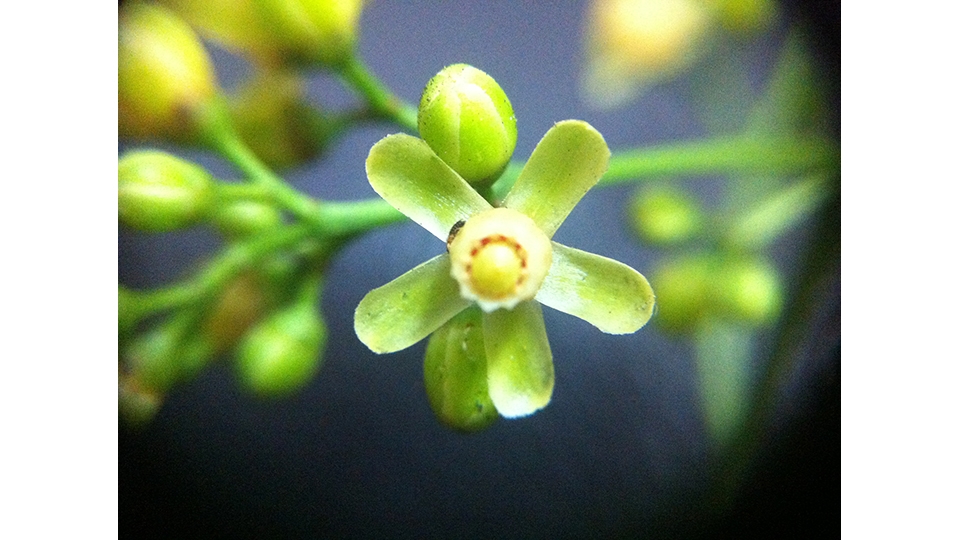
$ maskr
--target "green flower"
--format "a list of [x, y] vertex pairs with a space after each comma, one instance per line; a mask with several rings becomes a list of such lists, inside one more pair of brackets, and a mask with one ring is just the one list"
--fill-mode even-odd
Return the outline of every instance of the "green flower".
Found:
[[365, 164], [371, 186], [391, 205], [448, 244], [448, 251], [419, 265], [393, 281], [367, 294], [355, 311], [355, 330], [360, 340], [377, 354], [403, 350], [431, 334], [473, 304], [482, 308], [483, 339], [489, 395], [499, 414], [509, 418], [526, 416], [544, 407], [550, 400], [554, 383], [553, 364], [540, 304], [577, 316], [609, 334], [634, 333], [650, 319], [654, 304], [654, 295], [644, 276], [620, 262], [558, 244], [550, 239], [577, 203], [607, 169], [610, 152], [602, 136], [586, 122], [568, 120], [554, 125], [539, 143], [500, 207], [494, 208], [429, 148], [425, 141], [405, 134], [390, 135], [375, 144]]

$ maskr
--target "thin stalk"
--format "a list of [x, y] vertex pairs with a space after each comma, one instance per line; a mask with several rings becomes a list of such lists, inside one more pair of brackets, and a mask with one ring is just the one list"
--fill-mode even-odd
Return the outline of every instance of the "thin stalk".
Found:
[[205, 299], [222, 289], [226, 284], [243, 270], [278, 249], [298, 242], [308, 237], [312, 229], [305, 225], [296, 225], [279, 229], [250, 241], [231, 245], [224, 250], [199, 273], [189, 280], [173, 286], [138, 294], [136, 302], [136, 312], [139, 319], [156, 313], [179, 308]]
[[361, 95], [375, 113], [382, 118], [394, 122], [403, 128], [413, 133], [417, 133], [417, 108], [394, 95], [369, 69], [358, 56], [354, 56], [341, 66], [338, 72], [342, 79], [351, 87]]
[[785, 136], [766, 137], [750, 136], [732, 136], [689, 142], [685, 142], [618, 152], [611, 158], [608, 170], [598, 185], [618, 184], [656, 176], [724, 174], [747, 174], [758, 173], [783, 175], [794, 174], [836, 166], [839, 161], [839, 150], [833, 142], [823, 137]]
[[346, 202], [329, 202], [316, 200], [294, 189], [262, 162], [237, 134], [224, 110], [215, 104], [205, 117], [203, 136], [204, 142], [222, 155], [249, 178], [248, 187], [232, 186], [225, 189], [227, 194], [241, 196], [248, 195], [257, 199], [268, 198], [313, 227], [317, 233], [326, 236], [352, 235], [399, 221], [404, 217], [384, 201], [380, 199]]

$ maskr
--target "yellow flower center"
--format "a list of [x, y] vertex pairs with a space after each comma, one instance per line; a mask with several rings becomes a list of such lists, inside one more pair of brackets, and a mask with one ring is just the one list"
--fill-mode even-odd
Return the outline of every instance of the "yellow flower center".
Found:
[[494, 208], [473, 216], [461, 226], [454, 226], [448, 246], [451, 258], [451, 275], [459, 282], [461, 295], [476, 302], [487, 312], [500, 308], [512, 309], [519, 302], [532, 299], [538, 291], [549, 269], [552, 259], [552, 247], [550, 241], [531, 219], [522, 213], [506, 208]]
[[502, 298], [510, 294], [514, 293], [523, 280], [526, 263], [525, 259], [526, 255], [520, 246], [504, 237], [493, 239], [486, 238], [487, 243], [478, 248], [474, 256], [469, 270], [471, 283], [475, 291], [482, 296], [492, 298]]

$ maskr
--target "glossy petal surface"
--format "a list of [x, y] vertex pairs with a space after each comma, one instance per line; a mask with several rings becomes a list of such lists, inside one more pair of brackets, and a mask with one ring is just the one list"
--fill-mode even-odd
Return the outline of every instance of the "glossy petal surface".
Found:
[[371, 185], [377, 193], [398, 210], [445, 242], [452, 226], [457, 222], [492, 207], [479, 194], [436, 155], [423, 140], [404, 134], [396, 134], [385, 137], [373, 146], [366, 161], [366, 172]]
[[355, 312], [355, 331], [360, 340], [376, 353], [389, 353], [404, 349], [420, 341], [468, 306], [470, 302], [460, 297], [458, 284], [450, 275], [450, 263], [448, 254], [443, 254], [425, 262], [385, 285], [368, 293], [359, 304]]
[[501, 309], [488, 313], [484, 313], [483, 320], [485, 348], [487, 356], [487, 377], [490, 396], [499, 413], [506, 418], [514, 418], [531, 414], [547, 405], [550, 401], [554, 384], [554, 369], [540, 305], [535, 300], [519, 303], [513, 310]]
[[541, 139], [502, 205], [522, 212], [532, 218], [548, 237], [552, 236], [587, 191], [594, 186], [607, 169], [610, 156], [610, 151], [601, 134], [584, 121], [568, 120], [555, 124]]
[[624, 334], [633, 333], [644, 325], [651, 317], [655, 301], [654, 294], [646, 278], [631, 267], [611, 259], [572, 248], [553, 242], [553, 263], [535, 299], [550, 307], [583, 319], [608, 334]]

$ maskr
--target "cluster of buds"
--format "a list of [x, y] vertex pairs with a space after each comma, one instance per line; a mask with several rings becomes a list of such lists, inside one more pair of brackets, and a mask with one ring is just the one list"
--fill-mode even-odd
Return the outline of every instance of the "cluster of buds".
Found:
[[[777, 269], [757, 251], [724, 245], [724, 231], [731, 226], [716, 216], [713, 224], [697, 200], [688, 193], [676, 188], [654, 187], [637, 191], [630, 207], [631, 222], [640, 239], [651, 246], [683, 249], [685, 253], [664, 262], [651, 277], [658, 290], [659, 309], [656, 321], [664, 330], [680, 333], [692, 333], [707, 318], [717, 318], [754, 327], [764, 326], [776, 320], [783, 304], [783, 284]], [[714, 239], [712, 247], [696, 247], [697, 241]]]
[[[171, 0], [159, 3], [131, 2], [121, 7], [119, 24], [118, 79], [119, 134], [123, 139], [158, 140], [191, 145], [205, 145], [210, 128], [230, 125], [264, 162], [279, 169], [299, 165], [319, 155], [336, 129], [334, 120], [306, 101], [301, 69], [312, 67], [335, 69], [353, 57], [362, 2], [318, 0], [255, 2], [226, 2], [190, 0]], [[212, 61], [197, 32], [205, 37], [243, 54], [258, 65], [254, 75], [233, 95], [226, 95], [219, 86]]]

